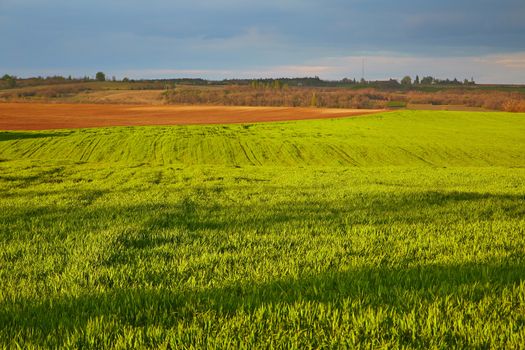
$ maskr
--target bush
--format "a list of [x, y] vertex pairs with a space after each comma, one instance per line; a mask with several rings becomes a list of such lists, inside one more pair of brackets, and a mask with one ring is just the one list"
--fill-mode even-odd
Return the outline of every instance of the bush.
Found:
[[511, 112], [525, 112], [525, 100], [507, 100], [502, 104], [502, 108], [504, 111]]
[[387, 101], [386, 107], [391, 108], [405, 108], [407, 105], [407, 103], [403, 101], [389, 101], [388, 103]]
[[7, 74], [5, 74], [2, 78], [2, 79], [4, 82], [6, 87], [8, 88], [12, 88], [16, 87], [16, 78]]

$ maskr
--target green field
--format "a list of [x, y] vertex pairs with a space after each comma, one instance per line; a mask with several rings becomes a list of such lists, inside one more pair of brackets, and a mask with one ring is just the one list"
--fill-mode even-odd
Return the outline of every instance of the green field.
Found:
[[141, 348], [462, 348], [522, 348], [525, 341], [525, 114], [400, 111], [358, 118], [245, 125], [111, 128], [30, 132], [0, 132], [0, 347]]

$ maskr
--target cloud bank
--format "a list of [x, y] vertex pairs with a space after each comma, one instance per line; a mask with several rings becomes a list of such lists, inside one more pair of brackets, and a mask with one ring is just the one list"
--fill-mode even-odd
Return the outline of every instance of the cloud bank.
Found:
[[521, 0], [444, 0], [440, 1], [400, 0], [266, 0], [207, 0], [181, 1], [151, 0], [147, 2], [136, 0], [93, 1], [69, 0], [1, 0], [0, 5], [0, 29], [3, 52], [0, 58], [0, 70], [20, 75], [51, 74], [91, 75], [99, 69], [120, 76], [126, 75], [138, 77], [195, 76], [222, 78], [246, 76], [284, 76], [317, 75], [329, 79], [361, 76], [361, 58], [366, 57], [367, 77], [371, 79], [398, 78], [406, 74], [464, 78], [473, 76], [477, 81], [492, 82], [525, 83], [524, 59], [525, 55], [525, 2]]

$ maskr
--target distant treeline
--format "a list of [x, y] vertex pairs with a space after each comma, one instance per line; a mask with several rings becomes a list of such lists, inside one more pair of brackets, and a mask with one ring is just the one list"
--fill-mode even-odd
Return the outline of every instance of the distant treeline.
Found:
[[323, 80], [318, 77], [288, 78], [283, 78], [273, 79], [269, 78], [257, 79], [237, 79], [209, 80], [198, 78], [154, 79], [132, 79], [126, 78], [118, 79], [115, 77], [108, 78], [104, 72], [97, 72], [95, 77], [83, 76], [85, 77], [59, 76], [59, 75], [44, 77], [19, 78], [13, 75], [5, 74], [0, 81], [0, 89], [31, 86], [60, 84], [84, 82], [119, 82], [130, 83], [149, 84], [152, 89], [162, 88], [166, 85], [172, 85], [215, 86], [234, 85], [247, 86], [251, 85], [266, 86], [274, 86], [277, 84], [282, 86], [299, 87], [371, 87], [387, 89], [394, 89], [424, 86], [475, 86], [476, 84], [473, 79], [461, 81], [457, 79], [440, 79], [429, 76], [421, 78], [417, 76], [413, 79], [407, 76], [400, 80], [392, 79], [381, 81], [367, 81], [363, 79], [359, 80], [346, 78], [339, 80]]
[[403, 108], [409, 104], [448, 105], [456, 105], [505, 111], [525, 112], [525, 86], [509, 85], [478, 85], [473, 80], [437, 79], [432, 77], [414, 78], [406, 77], [399, 81], [393, 79], [385, 81], [357, 81], [353, 79], [343, 79], [339, 81], [325, 81], [318, 77], [269, 79], [235, 79], [216, 81], [201, 79], [172, 79], [140, 80], [107, 78], [103, 72], [98, 72], [94, 78], [87, 77], [79, 78], [55, 76], [19, 79], [13, 76], [5, 75], [0, 80], [0, 100], [67, 100], [80, 94], [103, 90], [164, 90], [162, 97], [165, 103], [174, 104], [200, 104], [254, 106], [324, 107], [329, 108]]

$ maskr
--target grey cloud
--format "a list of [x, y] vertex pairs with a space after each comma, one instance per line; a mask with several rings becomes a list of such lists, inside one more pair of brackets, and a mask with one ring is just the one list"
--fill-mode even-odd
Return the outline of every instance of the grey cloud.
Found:
[[[525, 2], [521, 0], [430, 0], [317, 0], [203, 0], [183, 1], [151, 0], [147, 2], [136, 0], [93, 1], [70, 0], [0, 0], [0, 30], [5, 54], [0, 57], [0, 70], [73, 68], [86, 69], [116, 69], [191, 71], [228, 71], [257, 69], [262, 70], [266, 67], [318, 66], [315, 62], [328, 57], [340, 57], [366, 55], [378, 55], [383, 52], [431, 58], [470, 57], [525, 52]], [[436, 68], [428, 66], [429, 72]]]

